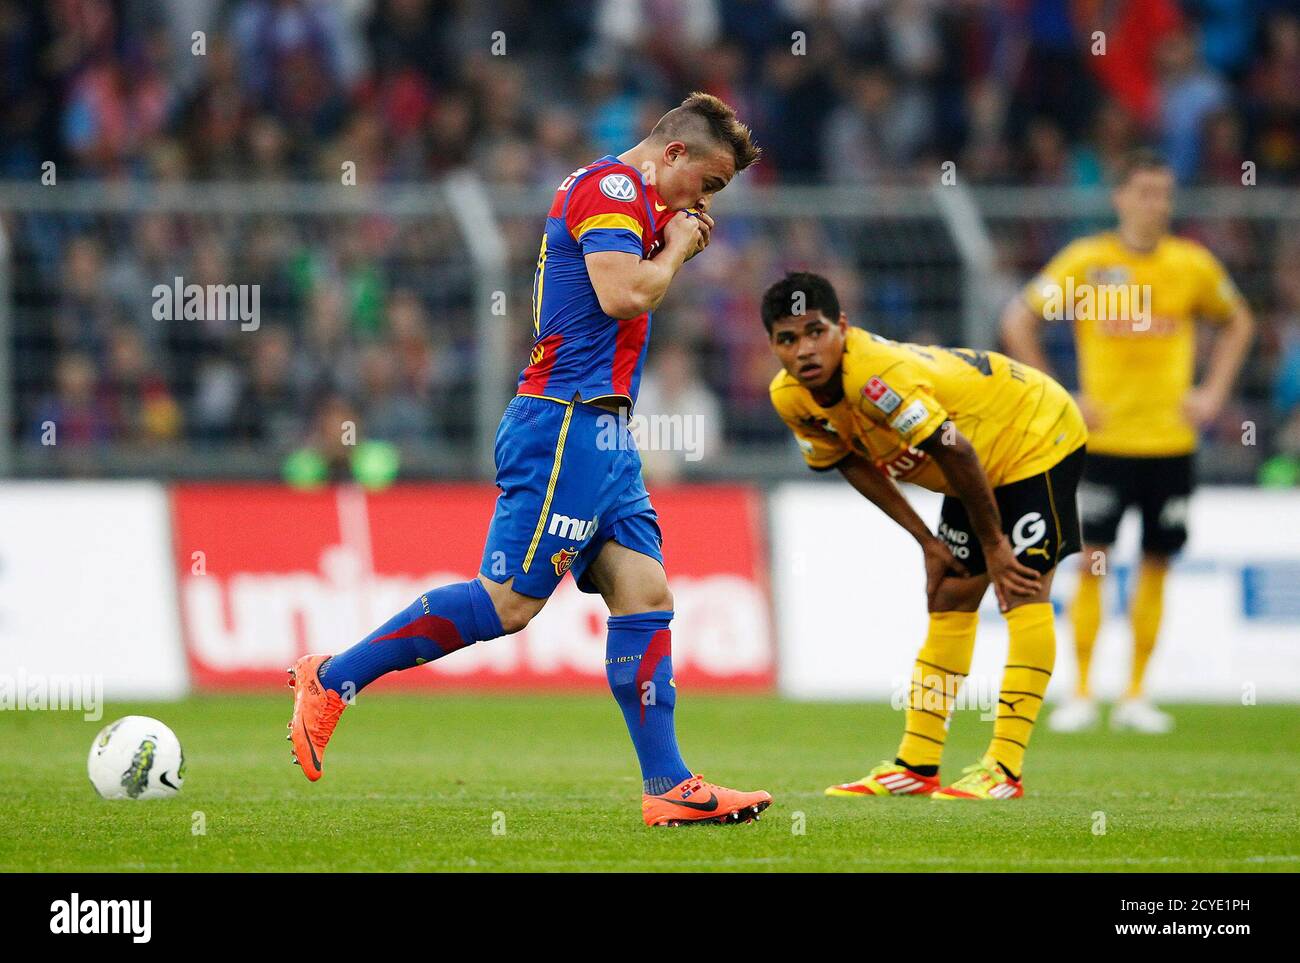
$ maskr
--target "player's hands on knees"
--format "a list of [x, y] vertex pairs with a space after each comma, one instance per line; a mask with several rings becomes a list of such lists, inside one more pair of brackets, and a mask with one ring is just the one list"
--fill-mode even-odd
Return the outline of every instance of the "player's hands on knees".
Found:
[[966, 577], [970, 574], [965, 566], [955, 558], [948, 546], [941, 539], [932, 537], [923, 544], [924, 562], [926, 574], [926, 587], [927, 603], [932, 605], [943, 579], [951, 575]]
[[1000, 611], [1008, 611], [1011, 601], [1036, 597], [1042, 591], [1042, 583], [1039, 573], [1018, 561], [1007, 538], [1003, 536], [995, 545], [984, 547], [989, 577], [999, 603]]

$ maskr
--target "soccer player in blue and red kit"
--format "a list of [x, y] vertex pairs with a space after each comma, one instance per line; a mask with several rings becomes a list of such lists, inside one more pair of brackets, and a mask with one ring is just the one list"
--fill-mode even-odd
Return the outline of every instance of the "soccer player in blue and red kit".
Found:
[[711, 95], [695, 93], [662, 117], [646, 139], [617, 157], [606, 156], [574, 172], [559, 186], [546, 223], [533, 284], [533, 351], [495, 436], [498, 496], [477, 578], [428, 591], [356, 645], [337, 656], [304, 655], [290, 671], [295, 694], [290, 733], [295, 760], [310, 780], [320, 779], [325, 747], [352, 694], [382, 675], [435, 660], [469, 645], [521, 630], [539, 611], [570, 570], [582, 591], [600, 593], [609, 608], [606, 674], [631, 735], [644, 778], [642, 813], [646, 825], [750, 821], [772, 802], [768, 792], [741, 792], [708, 783], [685, 766], [678, 749], [673, 720], [676, 694], [671, 657], [673, 603], [663, 565], [660, 528], [641, 476], [641, 462], [625, 418], [635, 401], [649, 337], [651, 315], [684, 263], [707, 247], [714, 223], [708, 212], [714, 194], [757, 159], [759, 151], [731, 108]]

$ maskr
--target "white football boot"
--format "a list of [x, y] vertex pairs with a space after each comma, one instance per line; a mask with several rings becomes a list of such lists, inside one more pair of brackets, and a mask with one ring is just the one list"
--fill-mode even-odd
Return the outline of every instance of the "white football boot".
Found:
[[1100, 721], [1100, 713], [1096, 701], [1090, 698], [1075, 696], [1053, 709], [1047, 721], [1049, 731], [1064, 733], [1073, 733], [1086, 731], [1096, 728]]
[[1111, 729], [1118, 731], [1129, 730], [1146, 734], [1167, 734], [1173, 730], [1175, 722], [1173, 716], [1160, 710], [1145, 698], [1126, 698], [1115, 703], [1110, 714], [1109, 721]]

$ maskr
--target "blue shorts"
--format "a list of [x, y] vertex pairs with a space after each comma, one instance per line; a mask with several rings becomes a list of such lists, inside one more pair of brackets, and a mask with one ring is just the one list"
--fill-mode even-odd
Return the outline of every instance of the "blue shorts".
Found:
[[513, 589], [526, 596], [548, 598], [570, 569], [580, 590], [591, 594], [598, 591], [587, 576], [589, 567], [608, 539], [662, 562], [662, 533], [641, 476], [641, 459], [625, 420], [600, 408], [580, 403], [563, 403], [533, 396], [516, 396], [505, 410], [495, 437], [496, 483], [500, 491], [486, 541], [479, 573], [501, 584], [514, 577]]

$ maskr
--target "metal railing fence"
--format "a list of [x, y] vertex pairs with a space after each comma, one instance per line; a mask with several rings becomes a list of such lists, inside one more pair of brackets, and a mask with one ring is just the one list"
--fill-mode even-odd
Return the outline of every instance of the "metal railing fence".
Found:
[[[287, 455], [320, 435], [322, 412], [354, 412], [360, 435], [389, 442], [401, 452], [404, 477], [490, 478], [493, 431], [527, 353], [531, 330], [531, 288], [541, 229], [553, 192], [492, 186], [465, 172], [436, 184], [397, 188], [265, 184], [0, 186], [0, 426], [0, 472], [25, 477], [84, 475], [231, 478], [278, 478]], [[1000, 308], [1049, 256], [1074, 237], [1111, 223], [1105, 191], [921, 186], [753, 188], [740, 184], [717, 198], [718, 227], [710, 250], [681, 273], [655, 318], [649, 367], [653, 377], [663, 353], [684, 346], [696, 388], [713, 397], [724, 445], [686, 470], [703, 477], [765, 479], [800, 474], [801, 462], [765, 396], [774, 367], [757, 314], [763, 289], [786, 270], [804, 267], [831, 276], [853, 321], [892, 338], [992, 347]], [[1223, 260], [1266, 325], [1222, 432], [1207, 439], [1204, 470], [1211, 479], [1249, 481], [1276, 417], [1269, 400], [1277, 328], [1298, 314], [1283, 278], [1300, 270], [1300, 192], [1254, 187], [1182, 191], [1178, 228], [1204, 241]], [[172, 316], [159, 303], [178, 280], [205, 291], [230, 285], [258, 288], [258, 324], [223, 318]], [[1248, 417], [1261, 424], [1261, 443], [1244, 457], [1227, 429]], [[1048, 346], [1063, 373], [1073, 365], [1069, 331], [1053, 331]], [[42, 433], [52, 422], [58, 429], [54, 445]]]

